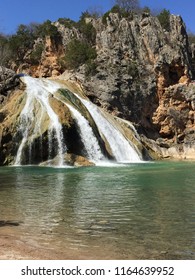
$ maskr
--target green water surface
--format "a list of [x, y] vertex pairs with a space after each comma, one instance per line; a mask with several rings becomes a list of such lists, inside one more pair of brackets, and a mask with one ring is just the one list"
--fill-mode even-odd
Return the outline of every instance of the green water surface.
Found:
[[[10, 228], [9, 233], [38, 247], [59, 250], [72, 250], [80, 252], [88, 252], [92, 258], [126, 259], [130, 258], [145, 259], [195, 259], [195, 163], [187, 162], [158, 162], [152, 163], [129, 164], [125, 166], [111, 167], [70, 168], [28, 167], [0, 167], [0, 220], [6, 220], [19, 221], [19, 226]], [[4, 228], [0, 227], [0, 236]]]

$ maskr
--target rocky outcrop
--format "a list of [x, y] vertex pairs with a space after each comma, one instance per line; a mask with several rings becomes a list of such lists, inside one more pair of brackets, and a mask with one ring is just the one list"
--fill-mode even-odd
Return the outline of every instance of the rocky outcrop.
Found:
[[148, 16], [147, 14], [134, 16], [133, 19], [119, 19], [118, 14], [110, 14], [107, 20], [107, 24], [105, 27], [100, 21], [93, 23], [96, 27], [97, 31], [96, 47], [98, 55], [97, 57], [98, 73], [87, 82], [84, 83], [89, 95], [94, 96], [94, 100], [98, 99], [99, 103], [106, 107], [111, 111], [125, 118], [140, 124], [142, 129], [153, 130], [153, 125], [151, 122], [151, 117], [158, 106], [159, 100], [166, 87], [182, 82], [185, 83], [189, 81], [191, 75], [190, 70], [189, 55], [187, 49], [187, 35], [184, 28], [184, 25], [180, 17], [172, 16], [170, 20], [171, 26], [171, 32], [169, 33], [163, 30], [157, 18]]
[[[79, 167], [83, 166], [84, 167], [92, 166], [96, 165], [94, 163], [90, 161], [86, 158], [82, 156], [73, 154], [71, 153], [66, 153], [64, 157], [64, 165], [71, 166]], [[54, 166], [58, 165], [58, 158], [54, 158], [54, 159], [46, 161], [41, 163], [40, 166]]]
[[0, 66], [0, 104], [2, 103], [5, 97], [8, 93], [8, 91], [12, 89], [18, 85], [19, 83], [18, 79], [16, 77], [16, 73], [13, 71], [2, 66]]
[[21, 90], [15, 90], [8, 98], [6, 104], [0, 110], [0, 165], [4, 164], [6, 165], [12, 162], [17, 150], [15, 149], [17, 148], [14, 140], [14, 136], [16, 135], [18, 127], [18, 118], [23, 108], [25, 103], [25, 99], [24, 92]]
[[[149, 138], [154, 140], [161, 150], [161, 145], [167, 146], [167, 149], [178, 144], [193, 145], [195, 139], [194, 134], [194, 85], [190, 83], [192, 76], [192, 68], [187, 35], [184, 24], [180, 16], [171, 15], [170, 20], [170, 32], [163, 30], [157, 18], [149, 16], [148, 14], [139, 15], [135, 15], [131, 18], [121, 18], [115, 13], [107, 16], [107, 25], [103, 24], [101, 19], [91, 21], [96, 30], [97, 71], [94, 76], [86, 78], [84, 74], [84, 67], [80, 67], [77, 72], [68, 77], [82, 84], [88, 97], [95, 103], [104, 108], [109, 112], [124, 119], [134, 122], [139, 132]], [[166, 153], [161, 153], [160, 157], [167, 157]], [[178, 146], [181, 151], [186, 149]], [[170, 153], [171, 158], [175, 153]]]
[[[39, 65], [31, 67], [29, 64], [19, 67], [18, 72], [24, 71], [36, 77], [57, 77], [62, 80], [68, 80], [73, 82], [72, 84], [84, 91], [91, 101], [115, 116], [134, 123], [144, 145], [150, 152], [151, 158], [165, 158], [169, 157], [180, 158], [193, 158], [194, 152], [195, 134], [194, 130], [195, 86], [192, 82], [194, 70], [192, 63], [195, 56], [195, 48], [190, 51], [185, 25], [180, 16], [170, 15], [170, 31], [163, 30], [157, 17], [153, 17], [146, 13], [140, 14], [132, 14], [128, 17], [122, 17], [116, 13], [110, 13], [103, 23], [102, 18], [86, 20], [92, 24], [96, 31], [96, 40], [94, 46], [97, 52], [97, 56], [95, 60], [96, 70], [93, 74], [86, 76], [86, 65], [82, 65], [75, 70], [67, 70], [62, 74], [62, 68], [59, 63], [59, 59], [66, 53], [67, 44], [74, 38], [81, 39], [82, 35], [79, 29], [74, 26], [69, 28], [58, 22], [54, 23], [63, 38], [58, 44], [48, 37], [44, 43], [44, 48]], [[66, 117], [63, 113], [64, 108], [51, 98], [51, 104], [53, 101], [53, 108], [59, 111], [64, 125]], [[3, 109], [0, 113], [0, 121], [6, 117]], [[2, 90], [5, 92], [6, 86]]]

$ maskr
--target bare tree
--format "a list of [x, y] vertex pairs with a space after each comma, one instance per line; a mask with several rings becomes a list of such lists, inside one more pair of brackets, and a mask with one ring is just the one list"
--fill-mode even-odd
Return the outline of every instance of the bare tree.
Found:
[[115, 4], [119, 6], [126, 11], [129, 12], [129, 11], [138, 10], [140, 6], [139, 0], [115, 0]]
[[103, 14], [103, 8], [100, 6], [91, 6], [87, 9], [88, 13], [92, 16], [90, 17], [96, 18], [100, 18]]

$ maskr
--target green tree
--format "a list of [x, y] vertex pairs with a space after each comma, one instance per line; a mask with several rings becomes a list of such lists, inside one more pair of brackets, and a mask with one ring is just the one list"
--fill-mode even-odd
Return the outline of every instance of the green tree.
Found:
[[61, 36], [56, 26], [54, 26], [50, 20], [45, 21], [42, 25], [41, 23], [37, 28], [36, 32], [36, 36], [41, 38], [45, 38], [46, 36], [50, 36], [52, 39], [57, 40], [61, 39]]
[[30, 55], [30, 62], [34, 65], [39, 65], [42, 55], [44, 48], [44, 47], [43, 43], [40, 43], [35, 46], [37, 47], [35, 47]]
[[17, 60], [22, 60], [28, 49], [29, 50], [33, 46], [35, 38], [35, 35], [34, 30], [33, 30], [31, 25], [24, 25], [22, 24], [18, 26], [18, 28], [16, 34], [12, 35], [9, 39], [9, 47], [12, 53]]
[[166, 9], [163, 9], [159, 15], [157, 15], [157, 19], [158, 18], [161, 25], [163, 29], [164, 29], [169, 32], [170, 30], [170, 11]]
[[11, 57], [11, 51], [9, 47], [8, 40], [8, 39], [5, 35], [1, 34], [0, 35], [0, 66], [3, 66], [8, 67], [8, 64]]
[[76, 27], [76, 22], [68, 18], [60, 18], [59, 17], [58, 22], [63, 25], [67, 28], [72, 29], [70, 28]]
[[70, 69], [75, 69], [79, 67], [79, 66], [96, 58], [96, 53], [95, 49], [85, 42], [75, 39], [73, 39], [67, 46], [64, 59], [65, 63], [65, 66]]

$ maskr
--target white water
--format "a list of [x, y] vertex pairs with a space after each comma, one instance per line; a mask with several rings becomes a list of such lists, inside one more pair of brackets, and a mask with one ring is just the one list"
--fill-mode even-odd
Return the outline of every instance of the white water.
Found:
[[79, 130], [82, 142], [84, 145], [87, 153], [88, 159], [90, 159], [92, 161], [97, 163], [102, 160], [105, 160], [104, 156], [101, 151], [101, 149], [98, 142], [90, 125], [88, 121], [83, 117], [81, 113], [74, 108], [74, 107], [67, 103], [65, 103], [67, 107], [68, 107], [76, 121], [79, 128]]
[[112, 151], [113, 155], [117, 161], [118, 162], [140, 162], [141, 160], [137, 152], [121, 133], [105, 118], [97, 106], [87, 100], [82, 98], [79, 96], [75, 94], [81, 101], [86, 108], [87, 108], [94, 120], [99, 130], [104, 136], [108, 142]]
[[[71, 105], [61, 100], [55, 96], [55, 92], [63, 86], [55, 82], [48, 80], [35, 79], [28, 76], [22, 78], [27, 86], [26, 91], [27, 96], [26, 103], [20, 115], [20, 128], [23, 138], [19, 147], [15, 161], [15, 165], [21, 165], [24, 148], [28, 143], [29, 151], [29, 159], [31, 156], [32, 139], [36, 136], [42, 137], [41, 128], [41, 124], [44, 120], [44, 116], [46, 113], [49, 119], [48, 140], [48, 159], [51, 159], [52, 151], [55, 148], [53, 139], [55, 138], [57, 142], [57, 154], [59, 160], [58, 165], [63, 166], [63, 154], [67, 151], [63, 137], [62, 126], [59, 121], [56, 113], [54, 112], [49, 103], [49, 95], [53, 93], [53, 97], [66, 104], [72, 114], [73, 117], [77, 123], [80, 135], [87, 154], [88, 159], [99, 165], [108, 163], [108, 162], [103, 155], [97, 139], [87, 119], [85, 119], [80, 112]], [[117, 162], [141, 162], [140, 157], [137, 151], [131, 144], [115, 126], [113, 123], [109, 122], [97, 106], [75, 94], [75, 95], [82, 103], [90, 113], [100, 132], [107, 141], [110, 146], [113, 155]], [[40, 109], [39, 114], [38, 113], [37, 107]]]
[[57, 152], [59, 161], [57, 165], [63, 165], [63, 153], [65, 152], [66, 148], [64, 144], [63, 138], [62, 127], [58, 119], [58, 117], [51, 107], [49, 103], [49, 94], [53, 94], [60, 87], [50, 81], [44, 81], [36, 79], [27, 76], [22, 78], [27, 87], [26, 90], [27, 98], [26, 103], [22, 111], [20, 116], [21, 122], [20, 129], [23, 135], [23, 138], [18, 150], [15, 161], [15, 165], [21, 165], [22, 160], [22, 156], [23, 150], [31, 135], [33, 129], [33, 134], [39, 133], [40, 129], [41, 119], [38, 120], [35, 113], [35, 106], [39, 105], [41, 109], [41, 118], [46, 111], [50, 121], [49, 128], [49, 133], [48, 137], [50, 141], [49, 145], [51, 150], [53, 144], [52, 141], [51, 135], [53, 132], [57, 141]]

